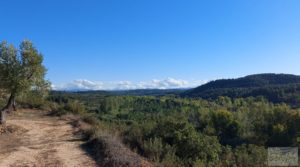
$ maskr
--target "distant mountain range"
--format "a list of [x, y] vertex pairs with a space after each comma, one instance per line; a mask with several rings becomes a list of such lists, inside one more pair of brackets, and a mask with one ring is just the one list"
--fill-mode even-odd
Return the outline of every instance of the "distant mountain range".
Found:
[[262, 74], [250, 75], [245, 77], [234, 79], [222, 79], [209, 82], [208, 83], [193, 89], [188, 90], [180, 95], [186, 97], [198, 98], [211, 99], [215, 99], [221, 96], [225, 96], [233, 98], [246, 97], [254, 96], [252, 97], [262, 96], [275, 103], [284, 102], [294, 105], [299, 106], [300, 102], [300, 76], [296, 75], [286, 74], [268, 74]]
[[257, 74], [235, 79], [221, 79], [209, 82], [205, 84], [195, 88], [191, 89], [149, 89], [127, 90], [103, 91], [80, 90], [76, 91], [70, 91], [76, 94], [97, 95], [105, 96], [114, 95], [121, 95], [144, 96], [156, 96], [173, 95], [187, 98], [191, 98], [216, 99], [221, 96], [226, 96], [231, 98], [235, 98], [256, 97], [261, 96], [267, 99], [272, 102], [277, 103], [285, 102], [289, 104], [294, 107], [300, 107], [300, 76], [296, 75], [286, 74], [275, 74], [270, 73], [266, 74]]
[[127, 90], [88, 90], [80, 89], [82, 90], [78, 90], [60, 91], [52, 91], [55, 92], [64, 92], [75, 93], [88, 94], [92, 94], [111, 95], [118, 95], [143, 96], [155, 96], [174, 95], [178, 95], [185, 92], [186, 91], [190, 89], [145, 89]]
[[173, 95], [178, 95], [182, 93], [183, 93], [189, 89], [138, 89], [136, 90], [126, 90], [110, 91], [111, 94], [118, 95], [124, 95], [141, 96], [156, 96]]

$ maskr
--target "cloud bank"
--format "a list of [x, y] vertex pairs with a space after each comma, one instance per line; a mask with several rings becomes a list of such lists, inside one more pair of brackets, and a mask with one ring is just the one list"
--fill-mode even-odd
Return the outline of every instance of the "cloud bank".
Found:
[[117, 81], [111, 82], [93, 81], [82, 79], [75, 80], [71, 82], [62, 84], [54, 85], [52, 85], [52, 89], [55, 90], [123, 90], [144, 89], [168, 89], [187, 88], [191, 88], [196, 87], [205, 83], [207, 82], [203, 80], [193, 80], [189, 81], [185, 80], [171, 78], [167, 78], [162, 80], [154, 79], [150, 81], [133, 82], [129, 81]]

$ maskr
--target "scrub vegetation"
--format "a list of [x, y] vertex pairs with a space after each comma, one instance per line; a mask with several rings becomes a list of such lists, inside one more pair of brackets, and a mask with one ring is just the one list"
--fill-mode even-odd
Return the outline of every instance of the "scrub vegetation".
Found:
[[80, 113], [87, 122], [91, 122], [95, 125], [94, 132], [101, 134], [103, 131], [109, 134], [114, 134], [121, 141], [137, 153], [150, 160], [157, 166], [267, 166], [267, 147], [299, 147], [300, 141], [300, 109], [293, 107], [285, 103], [273, 103], [263, 97], [232, 98], [220, 96], [213, 100], [206, 100], [198, 98], [183, 98], [174, 95], [162, 96], [114, 96], [98, 93], [82, 93], [52, 92], [48, 100], [54, 102], [59, 107], [57, 114], [62, 114], [70, 112], [76, 113]]

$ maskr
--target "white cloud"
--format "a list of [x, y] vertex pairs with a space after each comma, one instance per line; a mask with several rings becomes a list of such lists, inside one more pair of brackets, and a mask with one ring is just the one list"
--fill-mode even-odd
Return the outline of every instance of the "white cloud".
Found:
[[206, 81], [200, 80], [193, 80], [189, 81], [178, 79], [170, 78], [169, 78], [161, 80], [157, 79], [155, 79], [148, 81], [135, 82], [127, 81], [104, 82], [98, 81], [91, 81], [84, 79], [75, 80], [71, 82], [62, 84], [55, 85], [51, 85], [54, 90], [122, 90], [143, 89], [164, 89], [185, 88], [190, 88], [198, 86], [202, 84], [206, 83]]

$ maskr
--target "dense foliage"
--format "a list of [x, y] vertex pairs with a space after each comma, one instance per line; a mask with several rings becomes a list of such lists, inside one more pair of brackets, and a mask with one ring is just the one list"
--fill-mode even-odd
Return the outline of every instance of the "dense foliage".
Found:
[[284, 102], [289, 104], [296, 108], [299, 107], [300, 101], [300, 76], [284, 74], [259, 74], [257, 75], [252, 75], [241, 78], [235, 79], [225, 79], [213, 81], [186, 92], [182, 93], [182, 96], [187, 97], [198, 97], [206, 99], [215, 99], [221, 96], [225, 96], [233, 98], [246, 97], [254, 96], [253, 97], [263, 96], [273, 103], [277, 103]]
[[118, 131], [126, 144], [140, 154], [155, 162], [159, 166], [250, 166], [266, 166], [267, 154], [266, 148], [270, 146], [300, 146], [300, 109], [296, 109], [284, 104], [274, 104], [261, 97], [237, 98], [233, 99], [226, 97], [220, 97], [213, 101], [195, 99], [179, 98], [172, 96], [155, 97], [153, 96], [109, 96], [101, 94], [97, 95], [84, 93], [61, 93], [56, 92], [51, 95], [49, 99], [61, 106], [60, 111], [88, 112], [98, 121], [110, 128]]
[[6, 112], [10, 112], [15, 109], [15, 100], [21, 93], [33, 91], [38, 92], [42, 92], [48, 89], [50, 85], [48, 81], [45, 80], [46, 69], [43, 64], [43, 56], [34, 46], [30, 41], [24, 40], [20, 45], [20, 49], [16, 49], [13, 45], [9, 45], [6, 41], [0, 43], [0, 90], [9, 95], [6, 105], [1, 109], [0, 116], [0, 124], [4, 124], [6, 120], [5, 119]]

